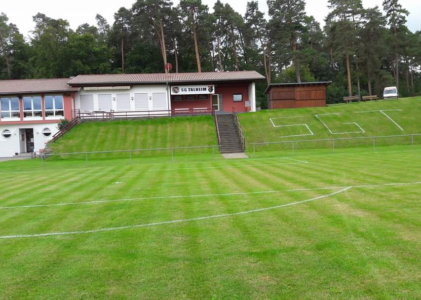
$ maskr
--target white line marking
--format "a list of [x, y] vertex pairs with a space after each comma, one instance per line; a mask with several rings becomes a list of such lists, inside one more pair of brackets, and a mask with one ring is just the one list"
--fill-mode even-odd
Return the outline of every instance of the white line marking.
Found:
[[386, 110], [368, 111], [364, 111], [356, 112], [360, 114], [365, 113], [369, 113], [380, 112], [382, 114], [398, 127], [401, 131], [404, 131], [404, 129], [393, 119], [387, 114], [386, 113], [386, 112], [403, 111], [402, 109], [398, 109], [394, 110]]
[[306, 127], [309, 132], [309, 134], [294, 135], [282, 136], [281, 138], [299, 137], [304, 136], [314, 136], [314, 133], [310, 128], [308, 124], [300, 124], [282, 125], [276, 125], [274, 122], [274, 120], [280, 119], [299, 118], [301, 117], [281, 117], [279, 118], [271, 118], [270, 121], [275, 128], [294, 127]]
[[[258, 191], [254, 192], [212, 194], [187, 195], [169, 196], [147, 197], [132, 198], [109, 200], [100, 200], [81, 202], [65, 203], [38, 205], [12, 206], [0, 207], [0, 210], [7, 210], [27, 208], [36, 208], [59, 207], [67, 206], [90, 205], [124, 202], [135, 202], [151, 200], [179, 199], [198, 198], [224, 197], [243, 196], [256, 195], [271, 194], [275, 194], [285, 192], [297, 192], [312, 191], [327, 190], [342, 189], [346, 187], [342, 186], [332, 186], [330, 187], [308, 188], [281, 190]], [[379, 184], [375, 185], [371, 184], [350, 186], [350, 187], [355, 189], [362, 188], [374, 188], [390, 186], [402, 186], [421, 185], [421, 182], [414, 182], [410, 183], [395, 183]]]
[[322, 120], [321, 116], [336, 115], [342, 115], [339, 113], [331, 113], [329, 114], [325, 114], [315, 115], [315, 116], [327, 129], [332, 135], [337, 135], [356, 134], [360, 134], [365, 133], [365, 131], [359, 124], [355, 122], [349, 123], [343, 123], [341, 124], [348, 125], [355, 125], [362, 131], [358, 132], [348, 132], [336, 133], [332, 131], [326, 123]]
[[307, 203], [312, 202], [334, 196], [350, 190], [353, 187], [347, 187], [338, 191], [325, 195], [306, 200], [275, 206], [245, 211], [236, 213], [215, 215], [186, 219], [168, 221], [126, 226], [105, 228], [93, 230], [81, 231], [61, 232], [57, 232], [38, 234], [30, 234], [16, 235], [0, 236], [0, 239], [7, 239], [30, 238], [47, 237], [56, 236], [73, 235], [90, 234], [104, 232], [116, 231], [149, 227], [191, 222], [195, 221], [199, 221], [222, 218], [245, 215], [250, 214], [278, 209], [286, 207], [294, 206]]
[[300, 163], [305, 164], [309, 164], [309, 162], [307, 161], [300, 160], [289, 158], [283, 158], [286, 160], [290, 160], [291, 161]]

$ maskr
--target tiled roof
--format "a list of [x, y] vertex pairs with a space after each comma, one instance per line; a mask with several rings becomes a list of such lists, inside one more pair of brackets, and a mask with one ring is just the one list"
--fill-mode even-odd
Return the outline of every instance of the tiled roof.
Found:
[[120, 85], [125, 84], [129, 85], [142, 84], [163, 84], [168, 82], [172, 84], [179, 83], [184, 83], [205, 82], [209, 83], [218, 82], [241, 81], [249, 81], [264, 80], [265, 77], [254, 71], [242, 71], [240, 72], [214, 72], [192, 73], [175, 73], [167, 74], [163, 73], [155, 74], [120, 74], [98, 75], [80, 75], [70, 81], [68, 85], [75, 86], [98, 85]]
[[67, 83], [71, 79], [67, 78], [62, 79], [39, 79], [17, 80], [0, 80], [0, 95], [22, 95], [26, 94], [49, 93], [74, 92], [78, 91], [78, 88], [70, 87]]

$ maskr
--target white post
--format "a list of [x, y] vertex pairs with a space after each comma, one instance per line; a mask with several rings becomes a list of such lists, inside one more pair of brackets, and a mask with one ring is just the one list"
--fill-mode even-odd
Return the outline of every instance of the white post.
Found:
[[255, 112], [257, 111], [256, 96], [256, 86], [254, 82], [250, 84], [249, 89], [249, 94], [250, 108], [251, 112]]

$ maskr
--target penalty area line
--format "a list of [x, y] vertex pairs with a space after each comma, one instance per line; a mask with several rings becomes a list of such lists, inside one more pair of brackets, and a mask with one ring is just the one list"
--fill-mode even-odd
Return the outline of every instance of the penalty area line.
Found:
[[338, 191], [328, 194], [309, 199], [276, 206], [251, 210], [228, 214], [221, 214], [194, 218], [150, 223], [117, 227], [104, 228], [100, 229], [81, 231], [56, 232], [37, 234], [10, 235], [6, 236], [0, 236], [0, 239], [8, 239], [31, 238], [58, 236], [90, 234], [105, 232], [118, 231], [132, 229], [145, 228], [149, 227], [166, 225], [183, 223], [215, 219], [225, 218], [245, 215], [274, 210], [303, 204], [331, 197], [345, 192], [353, 188], [351, 187], [347, 187]]

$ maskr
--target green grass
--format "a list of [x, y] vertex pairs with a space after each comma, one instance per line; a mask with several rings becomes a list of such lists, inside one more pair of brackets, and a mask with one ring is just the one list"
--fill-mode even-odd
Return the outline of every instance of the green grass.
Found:
[[[312, 199], [340, 191], [345, 187], [370, 184], [379, 186], [353, 188], [320, 200], [255, 213], [104, 232], [29, 238], [0, 239], [0, 299], [278, 299], [421, 299], [421, 188], [417, 184], [393, 186], [387, 184], [421, 182], [421, 152], [419, 148], [401, 147], [394, 151], [385, 146], [377, 152], [347, 149], [334, 154], [321, 151], [294, 156], [230, 161], [175, 162], [171, 164], [165, 160], [131, 165], [115, 165], [115, 161], [103, 161], [101, 165], [73, 169], [73, 161], [51, 161], [42, 170], [38, 161], [0, 163], [2, 190], [0, 196], [0, 210], [0, 236], [93, 230], [236, 213]], [[72, 202], [76, 205], [25, 208], [18, 206], [59, 204]], [[98, 200], [118, 200], [114, 202], [78, 204]]]
[[[183, 147], [210, 146], [217, 145], [216, 132], [213, 117], [209, 116], [202, 116], [198, 117], [176, 118], [165, 118], [145, 120], [127, 121], [96, 122], [84, 123], [78, 126], [55, 143], [49, 144], [55, 153], [66, 153], [123, 150], [148, 149]], [[167, 151], [157, 151], [147, 152], [136, 152], [133, 156], [143, 157], [160, 156], [167, 156], [172, 154]], [[194, 150], [178, 151], [179, 154], [185, 153], [190, 154], [205, 154], [213, 151], [210, 149], [205, 150]], [[97, 155], [97, 158], [112, 158], [108, 153], [103, 155]], [[112, 157], [128, 157], [127, 153], [123, 154], [116, 154]], [[68, 159], [68, 156], [61, 157]]]
[[[421, 112], [421, 98], [411, 98], [398, 100], [363, 103], [359, 103], [321, 108], [314, 108], [283, 110], [271, 110], [250, 114], [241, 114], [240, 118], [247, 141], [249, 152], [252, 148], [249, 144], [260, 143], [307, 140], [334, 139], [363, 137], [420, 134], [421, 130], [419, 119]], [[337, 147], [354, 147], [371, 146], [371, 141], [348, 141], [336, 144]], [[331, 143], [299, 143], [295, 146], [305, 148], [333, 148]], [[389, 140], [383, 139], [378, 141], [379, 145], [409, 144], [411, 139], [401, 139]], [[403, 130], [379, 112], [363, 113], [359, 112], [381, 110], [402, 110], [386, 112]], [[282, 146], [277, 147], [260, 147], [259, 151], [281, 150]], [[307, 124], [315, 135], [309, 135], [309, 130], [303, 126], [287, 126], [285, 125]], [[323, 125], [322, 120], [329, 127], [332, 133]], [[283, 127], [274, 127], [270, 121], [273, 117], [274, 125]], [[291, 143], [283, 148], [291, 149]], [[348, 123], [356, 123], [366, 132], [364, 132], [355, 124]], [[325, 115], [318, 119], [315, 115]], [[417, 139], [416, 143], [421, 143], [421, 138]]]

